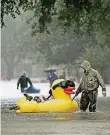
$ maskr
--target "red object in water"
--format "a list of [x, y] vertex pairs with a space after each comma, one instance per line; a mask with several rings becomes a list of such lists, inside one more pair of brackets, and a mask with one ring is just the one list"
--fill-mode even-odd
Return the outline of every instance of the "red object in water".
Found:
[[4, 81], [8, 80], [7, 79], [6, 76], [3, 76], [2, 79]]
[[71, 86], [68, 87], [64, 89], [65, 93], [71, 95], [69, 94], [74, 94], [76, 93], [72, 90], [75, 90], [75, 87], [69, 87]]
[[38, 83], [38, 81], [36, 80], [32, 80], [32, 83]]

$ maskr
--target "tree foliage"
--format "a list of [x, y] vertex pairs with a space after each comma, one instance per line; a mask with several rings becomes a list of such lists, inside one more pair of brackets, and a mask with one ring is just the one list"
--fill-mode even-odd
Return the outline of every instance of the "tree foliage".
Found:
[[106, 69], [110, 66], [110, 48], [106, 47], [108, 46], [102, 45], [104, 46], [98, 45], [94, 46], [95, 47], [91, 46], [87, 46], [85, 47], [85, 51], [80, 58], [82, 60], [87, 60], [91, 63], [93, 67], [100, 70], [102, 74], [103, 74]]
[[86, 31], [90, 32], [95, 29], [100, 29], [108, 31], [108, 29], [105, 29], [107, 25], [110, 29], [109, 22], [110, 24], [110, 1], [108, 0], [91, 0], [93, 1], [87, 0], [36, 0], [11, 0], [1, 0], [1, 23], [3, 27], [5, 25], [4, 20], [4, 16], [7, 14], [11, 14], [13, 18], [15, 18], [17, 13], [19, 16], [22, 12], [23, 11], [31, 11], [33, 12], [33, 16], [30, 19], [31, 22], [32, 20], [32, 28], [36, 34], [36, 32], [43, 32], [48, 29], [48, 23], [50, 23], [53, 21], [57, 20], [57, 23], [62, 26], [65, 27], [73, 26], [75, 32], [84, 31], [82, 32]]
[[95, 46], [97, 42], [94, 35], [91, 36], [87, 34], [75, 34], [70, 28], [68, 31], [64, 33], [62, 30], [58, 30], [53, 33], [54, 34], [49, 34], [49, 35], [45, 33], [46, 34], [37, 34], [37, 38], [36, 43], [34, 46], [30, 46], [32, 50], [33, 51], [35, 52], [36, 50], [40, 52], [45, 58], [48, 63], [51, 64], [57, 65], [60, 64], [74, 64], [75, 60], [84, 52], [84, 45], [87, 44], [94, 46]]
[[[1, 30], [2, 34], [1, 35], [1, 57], [3, 61], [4, 61], [6, 65], [5, 65], [7, 68], [7, 76], [9, 79], [14, 76], [13, 75], [13, 74], [15, 66], [23, 60], [30, 56], [30, 52], [29, 45], [34, 43], [31, 36], [28, 34], [30, 33], [29, 30], [25, 24], [24, 26], [24, 23], [22, 19], [22, 17], [18, 18], [17, 19], [13, 21], [8, 17], [7, 18], [8, 25], [10, 27], [5, 28], [5, 27]], [[22, 26], [21, 24], [22, 21]]]
[[[109, 51], [110, 45], [110, 0], [1, 0], [1, 23], [2, 29], [5, 25], [7, 26], [5, 19], [5, 15], [10, 15], [15, 18], [20, 15], [24, 12], [31, 12], [30, 18], [28, 19], [27, 23], [29, 23], [31, 27], [32, 31], [32, 36], [34, 36], [34, 40], [27, 36], [22, 35], [23, 34], [20, 30], [19, 34], [15, 34], [13, 37], [17, 39], [16, 42], [13, 40], [12, 44], [21, 44], [30, 51], [35, 54], [38, 50], [42, 54], [46, 61], [50, 64], [62, 64], [60, 63], [66, 64], [70, 63], [72, 64], [81, 56], [85, 59], [89, 60], [93, 65], [93, 66], [102, 70], [107, 68], [109, 65], [109, 61], [110, 55]], [[19, 37], [14, 37], [20, 35], [20, 31], [22, 33], [20, 38], [20, 42], [18, 41]], [[23, 30], [24, 25], [21, 29], [25, 34], [29, 30], [23, 31]], [[11, 56], [12, 54], [11, 48], [9, 52], [5, 54], [7, 54], [10, 52]], [[14, 47], [12, 45], [8, 48]], [[14, 49], [16, 50], [17, 45]], [[7, 46], [5, 44], [4, 48]]]

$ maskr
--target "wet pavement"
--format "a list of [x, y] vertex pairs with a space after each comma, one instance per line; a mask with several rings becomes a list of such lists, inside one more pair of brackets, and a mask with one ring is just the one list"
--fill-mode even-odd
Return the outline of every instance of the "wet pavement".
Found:
[[88, 110], [86, 113], [82, 113], [78, 111], [77, 113], [41, 113], [28, 114], [30, 113], [24, 114], [16, 114], [15, 111], [10, 111], [9, 108], [13, 104], [15, 104], [15, 100], [2, 100], [1, 105], [2, 105], [1, 114], [1, 135], [110, 135], [110, 97], [106, 97], [106, 98], [99, 97], [98, 100], [97, 108], [97, 112], [93, 113], [89, 113]]

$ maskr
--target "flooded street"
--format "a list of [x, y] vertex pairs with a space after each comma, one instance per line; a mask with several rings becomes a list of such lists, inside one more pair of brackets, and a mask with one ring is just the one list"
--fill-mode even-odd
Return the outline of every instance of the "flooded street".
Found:
[[[110, 135], [110, 0], [1, 0], [1, 41], [1, 50], [0, 57], [1, 55], [0, 67], [0, 99], [1, 109], [0, 107], [1, 115], [1, 135]], [[16, 102], [24, 96], [20, 91], [40, 91], [40, 93], [34, 94], [29, 94], [29, 98], [33, 98], [37, 100], [49, 99], [49, 95], [54, 97], [53, 101], [46, 102], [38, 105], [34, 102], [30, 102], [26, 105], [22, 104], [19, 105], [22, 112], [43, 112], [47, 110], [50, 112], [46, 113], [26, 113], [16, 114], [16, 110], [10, 110], [10, 107], [16, 107]], [[76, 98], [73, 91], [77, 89], [76, 96], [80, 90], [93, 91], [89, 94], [85, 93], [82, 97], [82, 109], [85, 110], [90, 99], [92, 105], [88, 108], [95, 112], [96, 98], [98, 93], [97, 107], [96, 112], [90, 113], [87, 109], [87, 112], [82, 112], [78, 109], [76, 113], [53, 113], [49, 110], [58, 111], [76, 111], [77, 106], [76, 102], [69, 102], [67, 94], [71, 94], [72, 99], [74, 96], [79, 105], [80, 102], [81, 92]], [[98, 92], [95, 92], [100, 84]], [[51, 89], [55, 90], [51, 95]], [[104, 83], [108, 84], [106, 88]], [[62, 88], [57, 88], [57, 86]], [[80, 86], [78, 90], [78, 86]]]
[[[2, 115], [2, 135], [31, 135], [29, 134], [36, 135], [63, 135], [61, 134], [68, 135], [78, 135], [76, 134], [83, 135], [109, 135], [110, 133], [110, 115], [108, 115], [109, 120], [108, 118], [104, 116], [107, 114], [102, 113], [94, 114], [90, 114], [84, 113], [86, 114], [67, 114], [72, 116], [70, 117], [73, 117], [73, 120], [53, 120], [49, 118], [55, 116], [60, 115], [58, 114], [44, 114], [35, 116], [33, 115], [17, 115], [17, 116], [14, 114], [7, 114], [7, 118], [4, 119]], [[98, 116], [97, 117], [97, 118], [94, 117]], [[97, 119], [98, 118], [100, 119]]]
[[110, 98], [106, 98], [106, 99], [99, 98], [98, 101], [97, 112], [95, 113], [88, 113], [90, 112], [83, 113], [79, 112], [75, 113], [51, 113], [31, 114], [16, 114], [15, 111], [10, 111], [8, 106], [10, 106], [7, 103], [7, 107], [2, 107], [4, 106], [2, 103], [1, 119], [1, 134], [4, 135], [63, 135], [86, 135], [110, 135]]
[[[1, 134], [4, 135], [110, 135], [110, 98], [109, 96], [105, 98], [101, 97], [98, 97], [97, 112], [95, 113], [89, 113], [88, 111], [85, 113], [78, 112], [74, 113], [40, 113], [28, 114], [30, 113], [24, 114], [16, 114], [15, 111], [11, 111], [10, 112], [9, 107], [16, 103], [17, 100], [16, 91], [15, 97], [7, 99], [9, 98], [2, 99], [4, 98], [2, 96], [1, 105], [2, 108], [1, 113]], [[5, 88], [8, 87], [8, 83], [7, 86], [5, 85], [1, 88]], [[11, 90], [13, 90], [15, 88], [11, 86]], [[79, 102], [79, 98], [75, 99]], [[11, 93], [8, 94], [11, 95]]]
[[[1, 34], [0, 42], [1, 40], [0, 53], [0, 97], [1, 131], [1, 135], [110, 135], [110, 0], [1, 0]], [[85, 111], [87, 107], [90, 109], [85, 112], [81, 112], [80, 109]], [[19, 113], [21, 112], [37, 112], [35, 113]], [[12, 109], [19, 109], [17, 112]], [[54, 113], [56, 112], [64, 112], [62, 113]], [[82, 97], [80, 92], [83, 92]]]

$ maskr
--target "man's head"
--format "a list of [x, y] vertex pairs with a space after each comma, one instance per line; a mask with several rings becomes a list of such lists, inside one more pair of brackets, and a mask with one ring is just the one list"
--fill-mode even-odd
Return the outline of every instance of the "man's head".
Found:
[[22, 75], [26, 77], [27, 75], [26, 71], [23, 71]]
[[87, 74], [89, 73], [87, 72], [89, 72], [91, 68], [91, 64], [87, 61], [84, 61], [81, 65], [80, 67], [83, 69], [84, 69], [84, 73]]
[[52, 72], [48, 72], [48, 75], [52, 75]]

